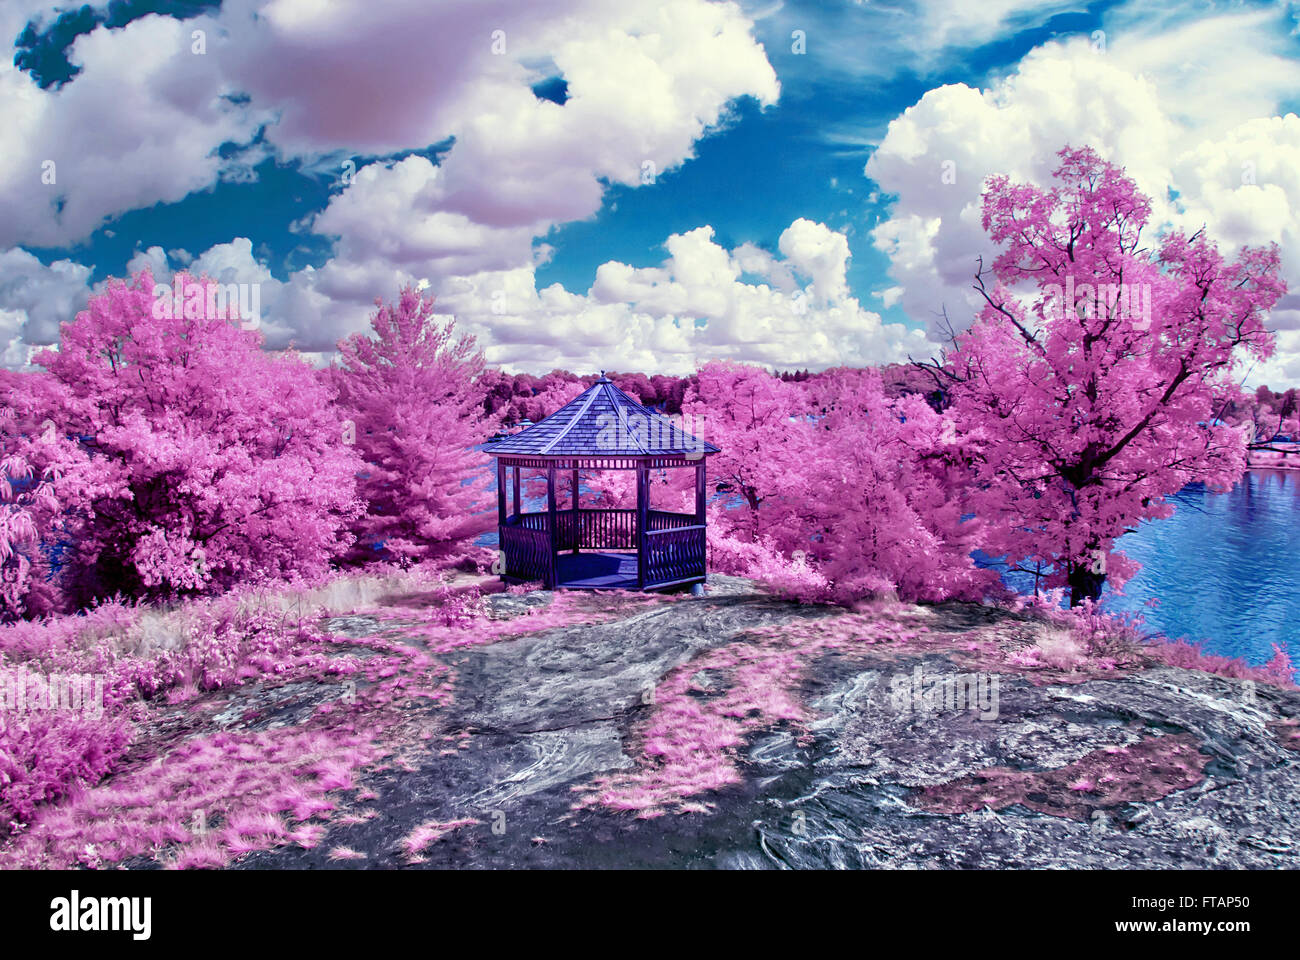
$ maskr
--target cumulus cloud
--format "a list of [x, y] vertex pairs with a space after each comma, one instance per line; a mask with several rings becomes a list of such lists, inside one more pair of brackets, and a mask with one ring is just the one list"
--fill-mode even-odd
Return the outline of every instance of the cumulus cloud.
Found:
[[[780, 93], [775, 75], [738, 6], [691, 0], [610, 4], [588, 0], [546, 0], [525, 4], [503, 0], [352, 0], [324, 5], [314, 0], [227, 0], [216, 14], [184, 20], [149, 14], [116, 29], [101, 27], [77, 38], [67, 55], [81, 73], [60, 89], [41, 90], [29, 74], [0, 61], [0, 108], [10, 148], [0, 158], [0, 200], [15, 213], [0, 223], [0, 245], [62, 245], [81, 240], [114, 214], [184, 197], [242, 166], [238, 158], [217, 155], [223, 143], [247, 144], [263, 124], [267, 142], [284, 158], [389, 154], [456, 138], [436, 190], [440, 209], [486, 227], [516, 227], [588, 217], [599, 205], [604, 181], [630, 184], [683, 163], [704, 131], [722, 120], [732, 99], [748, 94], [769, 105]], [[570, 100], [563, 106], [536, 97], [530, 87], [551, 70], [565, 77]], [[54, 183], [40, 184], [46, 161], [54, 161]]]
[[[90, 268], [66, 259], [55, 261], [47, 267], [30, 253], [19, 248], [0, 253], [0, 311], [6, 319], [0, 327], [0, 342], [6, 337], [20, 336], [28, 344], [48, 344], [56, 341], [60, 323], [71, 319], [84, 305], [89, 289]], [[25, 352], [16, 349], [5, 356], [6, 364], [24, 365], [27, 358]]]
[[[557, 366], [584, 371], [612, 368], [684, 373], [711, 359], [731, 359], [783, 368], [877, 364], [905, 360], [909, 353], [924, 355], [930, 349], [922, 334], [899, 324], [886, 324], [849, 294], [844, 278], [848, 259], [847, 238], [823, 225], [800, 219], [784, 231], [778, 244], [783, 256], [757, 257], [757, 249], [746, 244], [729, 251], [715, 241], [713, 229], [706, 225], [666, 239], [668, 257], [657, 267], [637, 268], [614, 260], [601, 265], [587, 294], [573, 294], [554, 284], [538, 291], [531, 268], [460, 278], [445, 287], [438, 308], [454, 314], [468, 330], [487, 339], [489, 360], [516, 369], [540, 373]], [[783, 289], [766, 282], [745, 282], [742, 273], [775, 275], [790, 283]]]
[[[932, 89], [894, 121], [864, 171], [897, 201], [872, 234], [874, 244], [888, 256], [904, 309], [939, 333], [943, 311], [958, 329], [967, 325], [982, 302], [971, 287], [979, 256], [991, 259], [992, 249], [980, 225], [980, 198], [985, 178], [995, 172], [1042, 185], [1049, 185], [1060, 147], [1091, 145], [1112, 161], [1122, 164], [1154, 202], [1153, 227], [1196, 229], [1203, 224], [1229, 253], [1241, 245], [1276, 241], [1283, 247], [1284, 271], [1293, 289], [1300, 291], [1300, 118], [1272, 115], [1300, 83], [1300, 64], [1281, 55], [1275, 11], [1225, 14], [1176, 27], [1140, 27], [1131, 19], [1096, 41], [1089, 37], [1047, 44], [1029, 53], [1011, 74], [980, 91], [960, 83]], [[1279, 359], [1256, 373], [1300, 379], [1300, 330], [1280, 336]], [[1300, 327], [1299, 303], [1293, 295], [1275, 312], [1274, 322], [1288, 331]]]
[[[27, 74], [0, 62], [0, 117], [21, 147], [0, 157], [0, 204], [14, 215], [0, 219], [0, 249], [19, 244], [58, 246], [81, 240], [117, 213], [176, 200], [247, 168], [247, 159], [216, 148], [249, 142], [258, 129], [277, 156], [324, 164], [353, 157], [362, 167], [321, 212], [299, 226], [335, 239], [334, 255], [321, 268], [303, 270], [279, 282], [251, 254], [249, 238], [235, 238], [199, 256], [191, 269], [217, 267], [229, 281], [262, 283], [269, 345], [328, 351], [339, 337], [363, 327], [374, 296], [424, 277], [436, 285], [480, 274], [530, 272], [549, 252], [533, 243], [555, 225], [596, 214], [608, 184], [643, 184], [691, 159], [696, 140], [724, 121], [733, 101], [746, 95], [771, 105], [780, 94], [776, 76], [739, 6], [702, 0], [638, 0], [617, 4], [586, 0], [448, 0], [352, 0], [324, 5], [314, 0], [228, 0], [212, 15], [182, 21], [153, 15], [79, 37], [68, 54], [81, 73], [61, 89], [41, 90]], [[150, 266], [161, 279], [191, 255], [152, 247], [135, 254], [130, 269]], [[362, 158], [448, 143], [454, 144], [437, 166], [418, 154], [399, 161], [360, 162]], [[534, 96], [532, 85], [550, 75], [563, 76], [569, 96], [564, 106]], [[36, 188], [46, 158], [55, 160], [55, 183]], [[203, 53], [194, 46], [194, 31], [202, 31]], [[25, 4], [23, 18], [43, 8]]]
[[[288, 320], [307, 349], [325, 350], [340, 336], [359, 328], [376, 292], [392, 290], [406, 278], [428, 279], [437, 288], [455, 278], [531, 270], [548, 251], [534, 249], [534, 241], [556, 224], [590, 217], [599, 210], [607, 182], [638, 186], [690, 159], [697, 139], [724, 120], [729, 103], [746, 94], [770, 105], [780, 94], [775, 75], [737, 7], [687, 0], [663, 4], [569, 5], [568, 14], [539, 19], [536, 10], [487, 5], [448, 25], [480, 73], [415, 113], [436, 116], [439, 124], [408, 135], [429, 141], [451, 134], [456, 143], [438, 166], [421, 156], [366, 165], [309, 225], [313, 231], [336, 238], [335, 256], [321, 268], [290, 278], [297, 291], [297, 312]], [[537, 74], [522, 67], [523, 59], [544, 54], [546, 63], [567, 82], [568, 100], [563, 106], [534, 96], [530, 86]], [[327, 42], [355, 50], [359, 42], [345, 25], [324, 25]], [[493, 33], [502, 30], [504, 55], [492, 54]], [[321, 130], [302, 115], [295, 130]], [[335, 116], [329, 129], [343, 137], [342, 120]], [[356, 120], [368, 123], [374, 108], [366, 108]], [[320, 109], [340, 113], [336, 105], [322, 102]], [[396, 75], [393, 84], [409, 84], [410, 77]]]
[[75, 39], [67, 57], [82, 73], [59, 89], [41, 90], [31, 76], [0, 58], [0, 120], [5, 130], [5, 148], [0, 157], [0, 248], [22, 245], [57, 247], [80, 241], [117, 214], [161, 202], [174, 202], [215, 182], [225, 162], [215, 152], [224, 142], [247, 143], [255, 127], [254, 111], [221, 95], [226, 91], [217, 58], [192, 53], [192, 30], [217, 31], [209, 17], [186, 21], [150, 14], [115, 30], [98, 29]]

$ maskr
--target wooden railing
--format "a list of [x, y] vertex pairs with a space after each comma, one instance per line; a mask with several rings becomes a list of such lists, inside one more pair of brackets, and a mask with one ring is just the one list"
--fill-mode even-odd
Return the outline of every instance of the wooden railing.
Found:
[[[576, 548], [590, 550], [610, 549], [619, 550], [633, 550], [637, 548], [636, 511], [631, 509], [583, 509], [578, 512], [576, 526], [573, 510], [556, 510], [556, 538], [555, 547], [558, 552], [565, 552]], [[548, 514], [534, 513], [509, 518], [506, 524], [514, 526], [517, 521], [534, 529], [544, 529]]]
[[[555, 539], [551, 541], [548, 513], [530, 513], [510, 516], [499, 528], [499, 543], [504, 559], [504, 574], [512, 579], [543, 582], [554, 587], [556, 572], [556, 554], [574, 550], [638, 550], [637, 511], [629, 509], [583, 509], [575, 516], [572, 510], [558, 510], [555, 515]], [[702, 578], [705, 574], [706, 558], [705, 526], [696, 524], [694, 516], [661, 511], [649, 511], [644, 551], [645, 585], [654, 586]]]
[[706, 542], [704, 525], [691, 525], [648, 531], [645, 538], [644, 560], [645, 568], [643, 581], [646, 586], [660, 586], [704, 577], [706, 568]]
[[578, 548], [597, 550], [601, 549], [632, 550], [637, 549], [637, 515], [634, 509], [584, 510], [580, 510], [581, 524], [581, 539]]
[[694, 515], [651, 510], [648, 514], [648, 530], [654, 531], [679, 528], [696, 525], [697, 521]]
[[499, 545], [505, 561], [504, 575], [524, 581], [541, 581], [548, 587], [553, 587], [555, 582], [555, 556], [547, 527], [548, 516], [543, 513], [510, 518], [506, 524], [499, 526]]

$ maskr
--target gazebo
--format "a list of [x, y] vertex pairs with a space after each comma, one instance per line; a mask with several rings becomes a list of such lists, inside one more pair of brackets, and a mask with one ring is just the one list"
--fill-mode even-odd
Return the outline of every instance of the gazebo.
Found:
[[[704, 582], [706, 575], [705, 465], [707, 456], [720, 449], [689, 434], [665, 416], [641, 406], [603, 375], [595, 384], [547, 418], [485, 448], [497, 461], [499, 550], [504, 562], [501, 577], [508, 582], [542, 581], [547, 588], [654, 590]], [[638, 503], [635, 509], [589, 509], [580, 507], [580, 472], [584, 470], [636, 470]], [[650, 470], [695, 468], [695, 510], [692, 515], [650, 509]], [[521, 470], [543, 470], [547, 478], [546, 510], [525, 514], [521, 508]], [[557, 476], [567, 478], [572, 497], [569, 509], [557, 510]], [[511, 510], [507, 512], [507, 470], [511, 471], [510, 494]]]

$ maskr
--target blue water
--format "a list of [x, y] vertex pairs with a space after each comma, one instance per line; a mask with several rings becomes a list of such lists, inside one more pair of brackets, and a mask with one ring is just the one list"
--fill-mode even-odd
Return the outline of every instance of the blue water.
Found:
[[[1257, 665], [1273, 657], [1272, 643], [1289, 642], [1292, 653], [1300, 653], [1300, 520], [1300, 471], [1251, 471], [1229, 492], [1214, 495], [1199, 484], [1189, 485], [1174, 498], [1175, 511], [1172, 517], [1143, 524], [1137, 532], [1122, 537], [1120, 548], [1144, 567], [1125, 587], [1125, 596], [1108, 596], [1103, 603], [1108, 610], [1142, 613], [1150, 630], [1202, 641], [1207, 652], [1241, 657]], [[1145, 604], [1150, 597], [1159, 599], [1157, 607]]]

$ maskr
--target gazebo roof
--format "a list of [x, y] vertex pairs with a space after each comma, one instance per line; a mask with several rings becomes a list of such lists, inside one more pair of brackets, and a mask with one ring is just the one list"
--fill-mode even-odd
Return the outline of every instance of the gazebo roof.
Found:
[[687, 433], [669, 418], [644, 407], [603, 377], [576, 398], [546, 418], [514, 435], [488, 445], [485, 452], [493, 456], [562, 457], [617, 457], [664, 456], [718, 453], [720, 448]]

